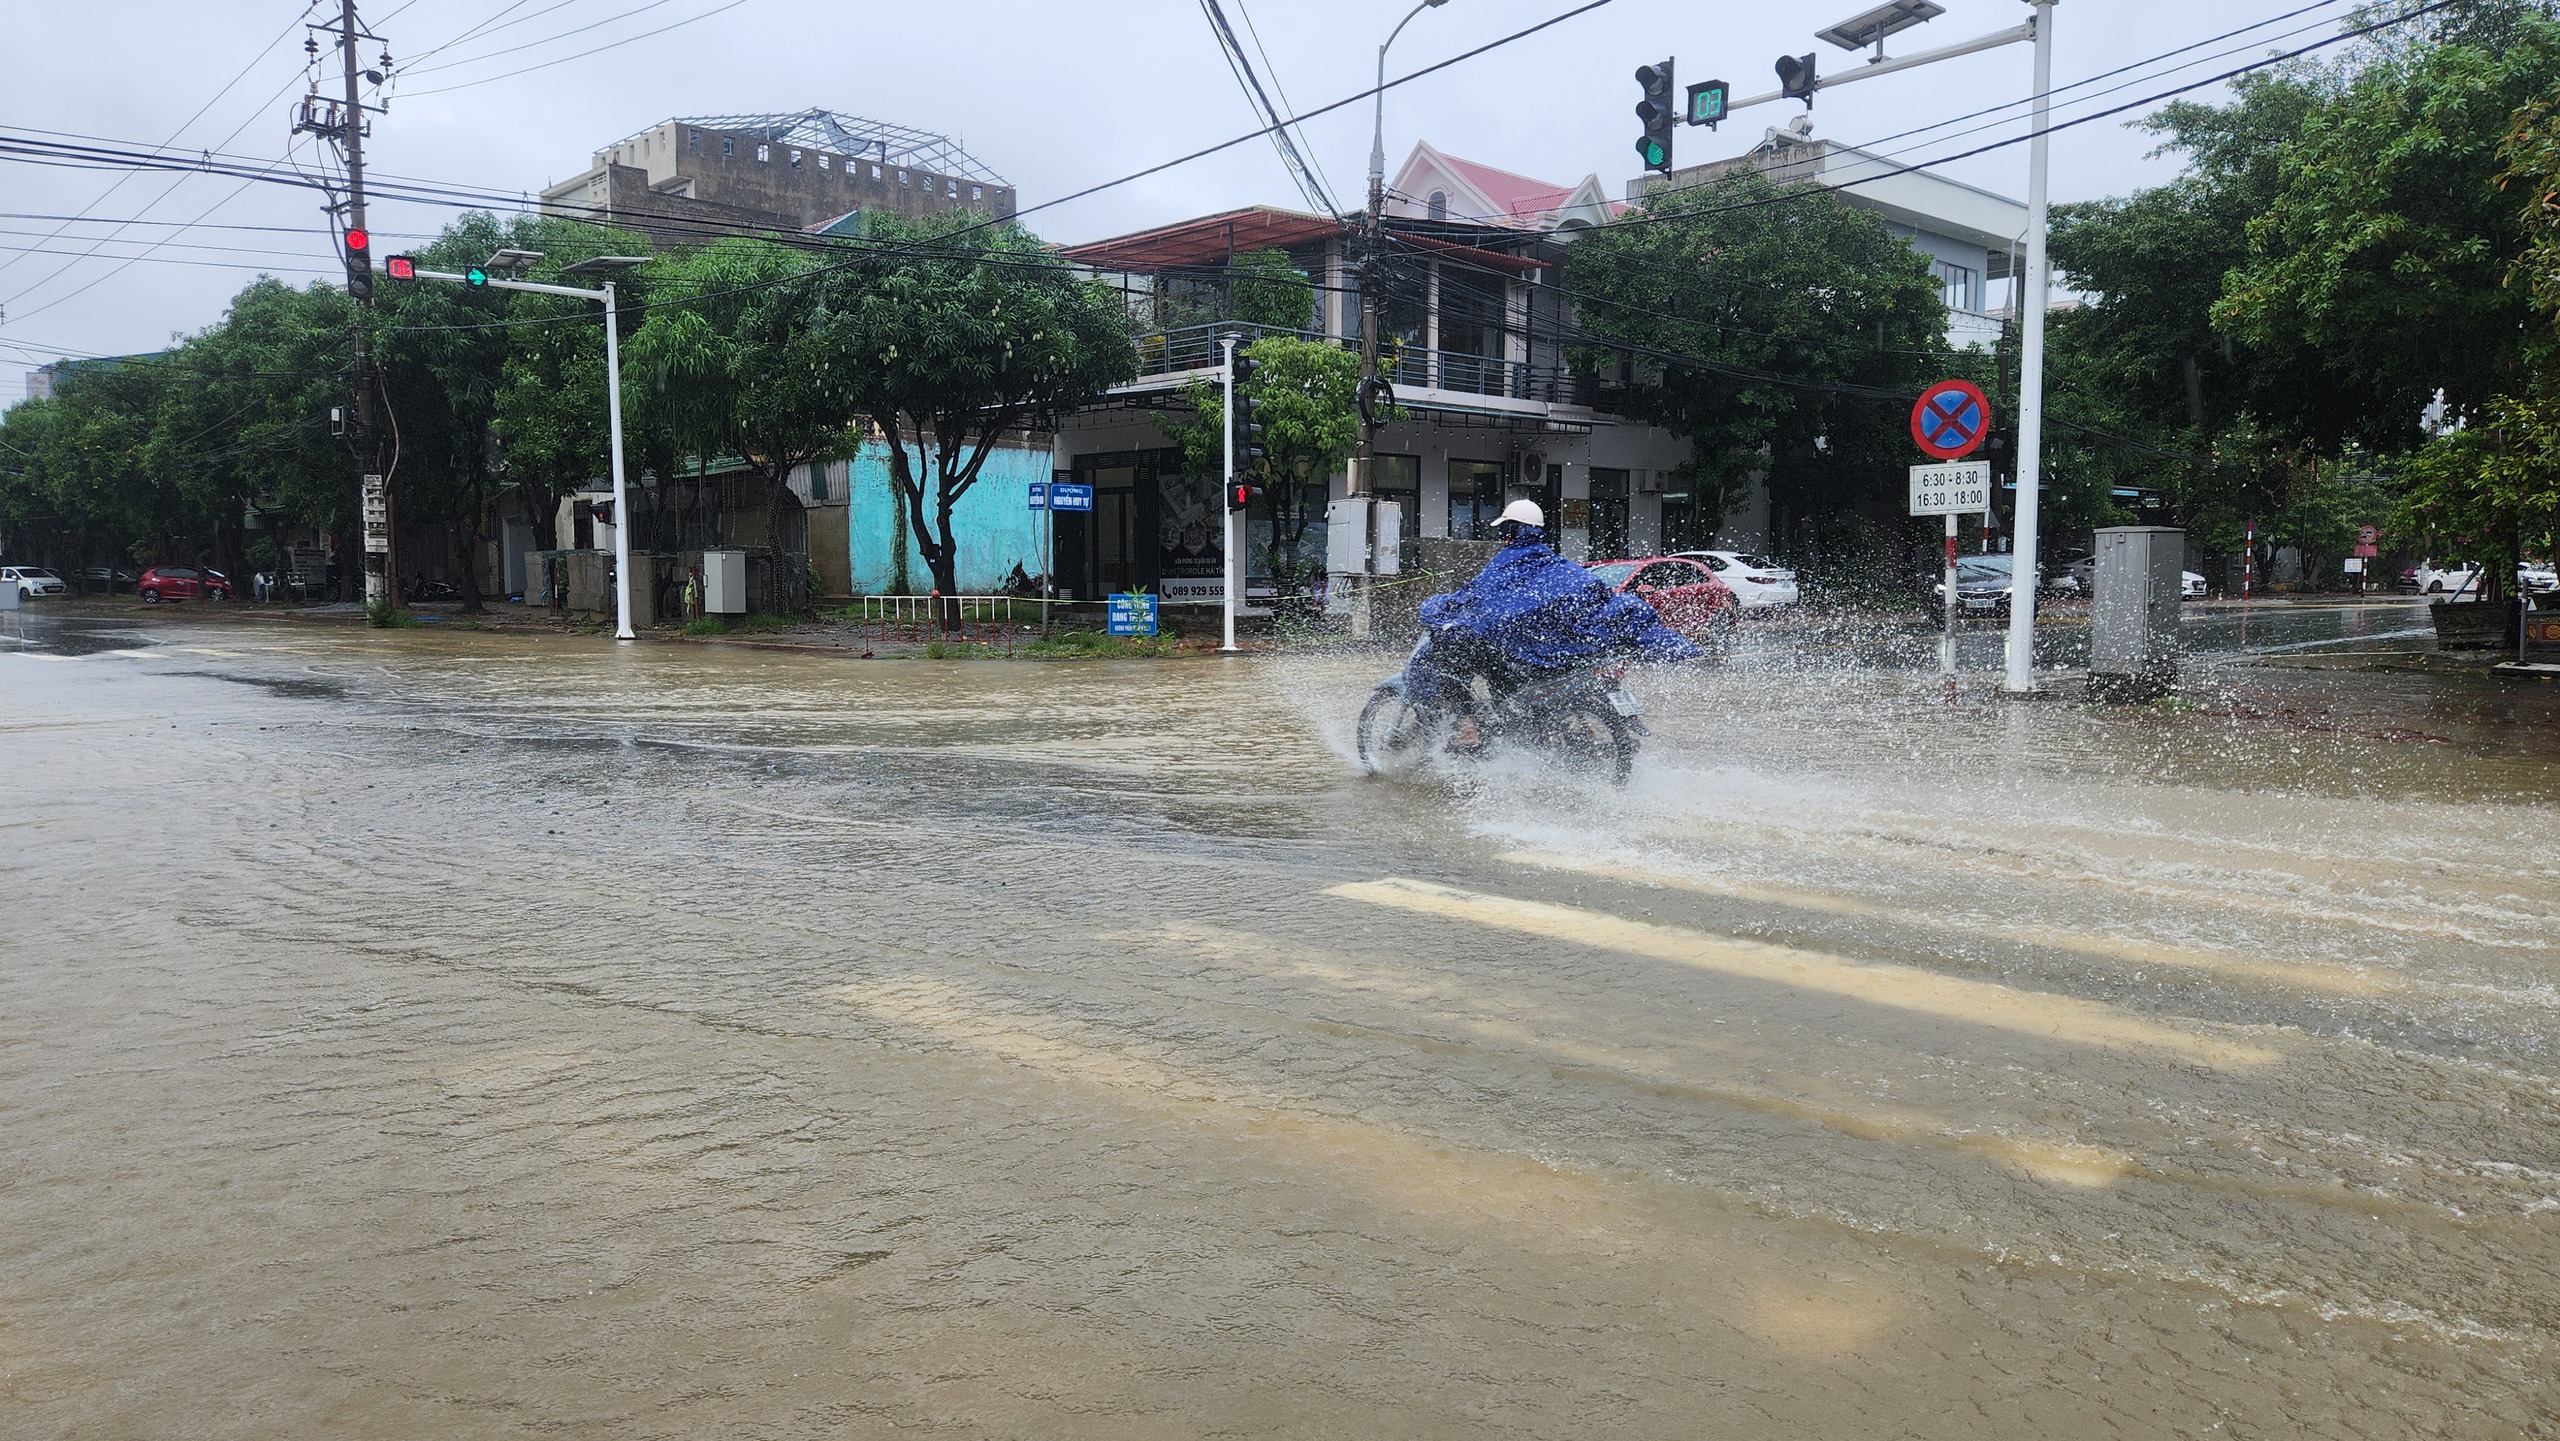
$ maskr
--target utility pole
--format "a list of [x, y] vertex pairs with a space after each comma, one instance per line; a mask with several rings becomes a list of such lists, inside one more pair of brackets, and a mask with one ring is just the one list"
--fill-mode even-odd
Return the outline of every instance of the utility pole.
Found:
[[341, 20], [335, 32], [342, 61], [343, 101], [323, 106], [316, 94], [306, 98], [296, 127], [338, 143], [349, 181], [342, 237], [350, 296], [360, 312], [353, 330], [352, 349], [355, 395], [347, 437], [361, 477], [361, 505], [366, 605], [398, 604], [392, 504], [384, 474], [374, 411], [376, 381], [363, 312], [373, 309], [372, 267], [364, 187], [363, 144], [366, 126], [359, 81], [381, 78], [381, 72], [363, 73], [356, 48], [360, 35], [355, 0], [341, 0]]

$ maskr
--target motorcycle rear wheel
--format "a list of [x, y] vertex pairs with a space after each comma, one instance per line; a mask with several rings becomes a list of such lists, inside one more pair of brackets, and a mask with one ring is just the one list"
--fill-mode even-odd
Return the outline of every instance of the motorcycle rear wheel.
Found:
[[1633, 728], [1607, 704], [1595, 701], [1576, 705], [1559, 720], [1557, 728], [1544, 739], [1565, 766], [1580, 773], [1605, 776], [1612, 786], [1623, 787], [1629, 779], [1639, 742]]

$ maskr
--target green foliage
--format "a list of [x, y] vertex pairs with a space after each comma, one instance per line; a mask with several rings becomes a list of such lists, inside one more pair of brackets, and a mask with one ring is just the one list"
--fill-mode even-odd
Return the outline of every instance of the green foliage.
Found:
[[890, 474], [906, 510], [910, 532], [940, 591], [957, 593], [958, 547], [952, 511], [977, 481], [989, 452], [1005, 436], [1088, 403], [1136, 372], [1136, 355], [1122, 302], [1107, 286], [1080, 280], [1063, 260], [1023, 229], [957, 214], [910, 221], [884, 218], [871, 237], [876, 246], [851, 252], [817, 289], [811, 328], [832, 384], [841, 377], [848, 405], [887, 437]]
[[1302, 331], [1311, 328], [1315, 319], [1315, 292], [1312, 282], [1280, 249], [1268, 248], [1240, 253], [1229, 259], [1226, 268], [1233, 318], [1255, 326]]
[[[1256, 418], [1265, 426], [1265, 459], [1243, 473], [1265, 489], [1264, 502], [1273, 527], [1267, 566], [1285, 594], [1294, 594], [1309, 578], [1300, 551], [1313, 520], [1323, 513], [1329, 478], [1350, 456], [1357, 442], [1359, 356], [1330, 342], [1266, 335], [1242, 349], [1258, 367], [1251, 386], [1261, 405]], [[1203, 381], [1186, 388], [1190, 413], [1166, 412], [1158, 424], [1184, 453], [1186, 468], [1196, 475], [1222, 475], [1226, 420], [1223, 384]]]
[[[1773, 495], [1811, 517], [1834, 516], [1857, 507], [1900, 509], [1910, 397], [1945, 369], [1945, 307], [1927, 261], [1871, 214], [1752, 173], [1649, 198], [1643, 224], [1598, 228], [1572, 246], [1566, 283], [1575, 291], [1583, 330], [1634, 349], [1637, 381], [1619, 403], [1633, 415], [1692, 438], [1702, 508], [1728, 507], [1746, 493], [1751, 472], [1765, 468]], [[1578, 357], [1588, 368], [1614, 367], [1618, 354], [1595, 346]]]
[[2376, 54], [2351, 75], [2314, 85], [2298, 131], [2276, 151], [2277, 188], [2269, 204], [2247, 224], [2247, 255], [2227, 277], [2213, 319], [2240, 340], [2268, 356], [2316, 355], [2327, 393], [2266, 420], [2328, 452], [2349, 437], [2394, 448], [2417, 440], [2419, 413], [2440, 389], [2452, 416], [2466, 418], [2526, 384], [2525, 339], [2534, 326], [2528, 291], [2503, 284], [2524, 238], [2514, 202], [2499, 184], [2511, 115], [2560, 88], [2560, 28], [2536, 5], [2487, 5], [2428, 44]]
[[366, 624], [369, 628], [384, 629], [421, 629], [421, 622], [415, 614], [400, 608], [392, 601], [385, 599], [366, 603], [364, 611]]

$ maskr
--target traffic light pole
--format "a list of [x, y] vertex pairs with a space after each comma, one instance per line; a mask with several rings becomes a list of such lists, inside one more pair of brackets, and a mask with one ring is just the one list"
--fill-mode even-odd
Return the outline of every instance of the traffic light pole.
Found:
[[1221, 504], [1224, 518], [1223, 553], [1224, 572], [1222, 652], [1237, 652], [1236, 631], [1241, 575], [1239, 560], [1240, 511], [1232, 502], [1236, 482], [1235, 445], [1236, 419], [1235, 356], [1237, 336], [1230, 334], [1221, 337], [1224, 402], [1222, 411], [1223, 469]]
[[[1817, 91], [2012, 44], [2035, 40], [2041, 21], [2033, 19], [2025, 24], [1938, 48], [1862, 65], [1857, 69], [1816, 79], [1812, 88]], [[1727, 102], [1723, 113], [1797, 97], [1782, 89]], [[2028, 0], [2039, 5], [2039, 17], [2051, 0]]]
[[[594, 289], [486, 277], [475, 283], [493, 288], [601, 301], [605, 323], [610, 449], [615, 536], [617, 641], [633, 641], [629, 536], [631, 513], [627, 500], [618, 356], [618, 321], [615, 286], [609, 281]], [[469, 275], [416, 268], [414, 278], [475, 284]]]
[[2048, 126], [2051, 77], [2053, 0], [2028, 0], [2035, 7], [2032, 141], [2030, 145], [2029, 216], [2025, 279], [2019, 299], [2022, 327], [2021, 373], [2013, 537], [2011, 610], [2003, 690], [2011, 695], [2034, 692], [2033, 651], [2037, 571], [2046, 316], [2050, 271], [2047, 241], [2049, 144]]

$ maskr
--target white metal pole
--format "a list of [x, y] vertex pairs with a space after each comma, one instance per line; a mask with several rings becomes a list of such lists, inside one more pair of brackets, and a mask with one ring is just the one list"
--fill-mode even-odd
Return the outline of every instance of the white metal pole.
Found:
[[1234, 370], [1236, 335], [1222, 336], [1224, 401], [1223, 414], [1223, 481], [1220, 501], [1224, 518], [1224, 539], [1223, 652], [1237, 652], [1236, 633], [1238, 597], [1241, 586], [1239, 558], [1239, 514], [1232, 502], [1235, 473], [1234, 441], [1236, 425]]
[[2033, 135], [2030, 154], [2027, 272], [2020, 299], [2023, 334], [2011, 603], [2004, 689], [2015, 695], [2035, 690], [2032, 666], [2035, 617], [2046, 309], [2050, 278], [2047, 244], [2049, 134], [2053, 0], [2028, 0], [2035, 8]]
[[631, 518], [626, 488], [618, 359], [618, 327], [614, 284], [606, 281], [601, 288], [605, 316], [610, 447], [615, 523], [617, 641], [635, 640], [632, 619], [629, 533]]

